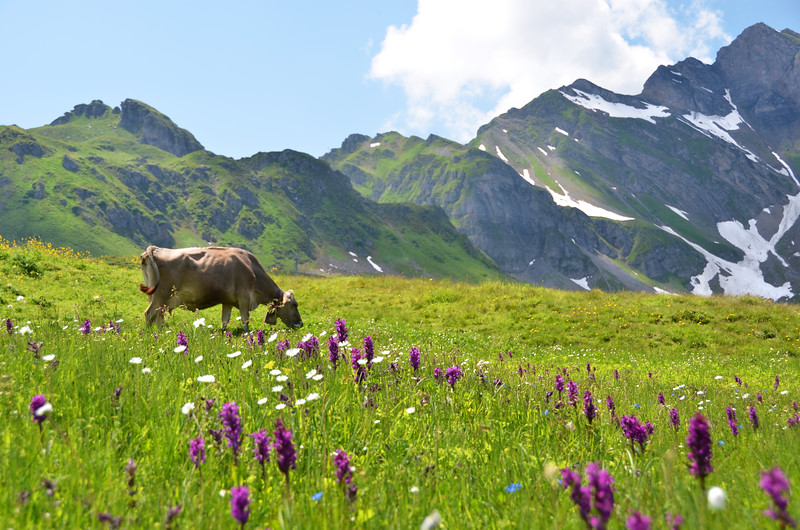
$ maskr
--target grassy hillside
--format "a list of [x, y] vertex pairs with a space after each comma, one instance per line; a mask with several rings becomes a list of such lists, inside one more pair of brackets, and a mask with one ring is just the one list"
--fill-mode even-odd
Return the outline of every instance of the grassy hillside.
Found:
[[[262, 153], [238, 161], [203, 150], [193, 137], [152, 108], [128, 99], [119, 111], [97, 101], [78, 107], [49, 125], [25, 131], [15, 126], [0, 127], [0, 235], [12, 241], [33, 237], [99, 255], [133, 254], [150, 244], [172, 247], [212, 244], [247, 247], [272, 268], [319, 273], [376, 273], [364, 260], [369, 255], [386, 271], [417, 276], [452, 277], [474, 281], [500, 277], [496, 267], [464, 238], [459, 238], [446, 216], [429, 214], [426, 210], [377, 205], [355, 193], [347, 179], [311, 156], [287, 150], [282, 153]], [[422, 226], [414, 217], [421, 215], [434, 225]], [[350, 251], [362, 257], [358, 266], [350, 259]]]
[[[409, 528], [438, 513], [444, 528], [583, 527], [578, 511], [559, 479], [563, 467], [585, 475], [587, 463], [595, 462], [614, 477], [609, 528], [621, 528], [633, 510], [652, 516], [655, 527], [663, 527], [663, 513], [682, 514], [686, 528], [749, 528], [772, 523], [762, 512], [771, 502], [758, 486], [759, 472], [780, 466], [794, 486], [800, 479], [798, 427], [792, 426], [800, 372], [800, 313], [795, 306], [768, 303], [754, 298], [698, 297], [562, 292], [502, 281], [473, 284], [383, 276], [320, 278], [277, 274], [278, 285], [295, 290], [306, 326], [301, 330], [265, 329], [263, 343], [234, 326], [230, 335], [219, 331], [219, 307], [195, 314], [177, 309], [161, 330], [142, 327], [146, 297], [136, 289], [141, 277], [135, 257], [100, 260], [32, 241], [21, 246], [2, 241], [0, 248], [0, 318], [11, 326], [0, 334], [0, 452], [7, 471], [0, 492], [0, 525], [13, 528], [90, 527], [117, 520], [123, 527], [237, 527], [231, 512], [232, 488], [246, 485], [250, 499], [248, 527], [295, 528]], [[714, 469], [702, 483], [687, 471], [686, 426], [698, 412], [709, 420]], [[273, 439], [277, 418], [292, 432], [297, 465], [285, 475], [277, 468], [275, 448], [263, 468], [254, 458], [252, 433], [262, 429]], [[372, 366], [340, 358], [334, 367], [327, 348], [338, 318], [346, 321], [349, 346], [338, 345], [342, 355], [355, 347], [365, 354], [368, 335], [376, 351]], [[606, 397], [614, 400], [616, 418], [632, 414], [655, 428], [641, 445], [626, 438], [606, 406]], [[722, 487], [729, 499], [725, 510], [710, 509], [703, 488]], [[54, 408], [41, 423], [33, 421], [30, 401], [39, 394]], [[190, 440], [204, 439], [205, 459], [196, 467], [189, 456]], [[299, 348], [316, 337], [321, 351], [277, 350], [281, 340]], [[556, 375], [577, 386], [574, 408], [568, 390], [556, 391]], [[338, 475], [350, 483], [337, 482], [338, 449], [351, 459]], [[726, 408], [735, 407], [737, 434], [730, 431]], [[187, 352], [175, 351], [177, 334], [186, 334]], [[596, 409], [591, 422], [584, 406], [587, 391]], [[242, 429], [227, 436], [221, 417]], [[680, 414], [679, 428], [670, 427], [670, 408]], [[757, 429], [748, 420], [749, 406], [760, 416]], [[413, 347], [421, 352], [417, 369], [409, 355]]]

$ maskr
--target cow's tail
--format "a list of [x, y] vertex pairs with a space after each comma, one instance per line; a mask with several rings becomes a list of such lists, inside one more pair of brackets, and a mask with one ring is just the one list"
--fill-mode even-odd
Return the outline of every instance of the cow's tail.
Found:
[[148, 295], [152, 295], [157, 288], [160, 281], [160, 274], [154, 259], [153, 252], [154, 247], [151, 244], [146, 251], [146, 256], [142, 262], [142, 271], [145, 282], [154, 284], [150, 288], [148, 285], [140, 284], [139, 288], [141, 292]]

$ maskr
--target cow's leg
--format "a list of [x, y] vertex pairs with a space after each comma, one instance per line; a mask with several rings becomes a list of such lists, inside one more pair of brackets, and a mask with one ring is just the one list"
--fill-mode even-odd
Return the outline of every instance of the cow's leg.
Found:
[[248, 332], [249, 316], [249, 299], [243, 303], [240, 298], [239, 304], [239, 308], [242, 322], [244, 330], [244, 332]]
[[222, 304], [222, 330], [226, 329], [229, 323], [231, 315], [232, 307], [234, 306], [227, 304]]
[[161, 298], [151, 294], [150, 299], [150, 303], [145, 312], [145, 316], [146, 324], [149, 325], [157, 324], [159, 327], [163, 326], [164, 322], [162, 307]]

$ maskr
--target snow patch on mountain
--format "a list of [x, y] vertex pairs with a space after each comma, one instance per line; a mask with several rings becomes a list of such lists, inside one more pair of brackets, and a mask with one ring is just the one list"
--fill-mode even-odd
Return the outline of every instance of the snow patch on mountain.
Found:
[[377, 272], [382, 273], [383, 273], [383, 269], [379, 266], [373, 261], [371, 256], [367, 256], [367, 258], [366, 258], [368, 262]]
[[591, 110], [604, 112], [611, 117], [618, 118], [627, 118], [642, 119], [654, 124], [656, 123], [654, 118], [665, 118], [671, 116], [668, 107], [654, 105], [644, 102], [645, 108], [642, 109], [620, 103], [609, 102], [598, 95], [588, 93], [572, 88], [577, 95], [568, 94], [562, 91], [560, 93], [567, 99], [573, 103]]
[[588, 284], [588, 277], [583, 277], [585, 278], [578, 279], [574, 279], [570, 278], [570, 280], [581, 287], [585, 290], [589, 291], [591, 290]]
[[569, 193], [556, 181], [561, 191], [561, 194], [555, 192], [548, 186], [544, 186], [551, 195], [555, 203], [559, 206], [577, 208], [590, 217], [600, 217], [620, 221], [629, 221], [635, 219], [631, 217], [626, 217], [594, 205], [583, 200], [576, 200], [570, 197]]
[[775, 233], [767, 240], [759, 233], [756, 220], [749, 220], [747, 229], [738, 221], [727, 221], [718, 223], [717, 228], [721, 236], [744, 253], [743, 259], [738, 263], [733, 263], [718, 257], [696, 244], [689, 241], [667, 226], [661, 226], [660, 228], [680, 238], [705, 257], [707, 264], [702, 273], [690, 279], [693, 294], [708, 296], [712, 294], [710, 283], [714, 278], [718, 278], [719, 283], [726, 294], [737, 295], [752, 294], [776, 301], [794, 296], [789, 281], [780, 286], [773, 286], [765, 281], [760, 266], [771, 254], [777, 258], [784, 267], [789, 267], [788, 263], [776, 252], [775, 246], [800, 217], [800, 195], [788, 197], [789, 201], [783, 208], [783, 216]]
[[730, 131], [734, 131], [739, 129], [741, 124], [749, 126], [739, 113], [738, 109], [731, 99], [730, 92], [727, 88], [725, 97], [733, 109], [727, 116], [710, 116], [697, 112], [691, 112], [682, 116], [683, 120], [702, 133], [709, 137], [716, 137], [738, 148], [744, 152], [749, 159], [756, 163], [760, 162], [758, 157], [752, 152], [738, 144], [734, 138], [730, 135]]
[[565, 136], [569, 137], [569, 133], [566, 131], [558, 127], [555, 127], [555, 131]]
[[526, 181], [532, 185], [536, 185], [530, 174], [529, 170], [526, 167], [524, 170], [523, 168], [523, 172], [521, 175]]
[[509, 162], [500, 149], [499, 146], [495, 146], [496, 150], [497, 156], [506, 163], [508, 164]]
[[665, 205], [665, 206], [684, 219], [688, 221], [689, 220], [688, 216], [688, 213], [675, 207], [669, 205]]
[[779, 172], [787, 176], [790, 176], [797, 185], [800, 186], [800, 182], [798, 180], [795, 176], [791, 168], [776, 152], [772, 151], [773, 155], [785, 169]]

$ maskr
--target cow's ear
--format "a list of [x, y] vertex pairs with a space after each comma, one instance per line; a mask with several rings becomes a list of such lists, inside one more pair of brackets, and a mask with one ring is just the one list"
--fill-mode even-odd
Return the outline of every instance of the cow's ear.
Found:
[[282, 304], [285, 304], [289, 302], [294, 301], [294, 297], [293, 292], [292, 290], [284, 291]]

